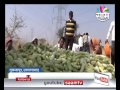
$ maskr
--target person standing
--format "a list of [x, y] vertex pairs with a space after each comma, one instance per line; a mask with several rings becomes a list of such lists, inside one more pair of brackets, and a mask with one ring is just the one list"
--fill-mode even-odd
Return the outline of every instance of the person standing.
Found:
[[78, 38], [78, 42], [80, 49], [80, 51], [83, 51], [83, 35], [80, 35], [79, 40]]
[[74, 39], [76, 35], [76, 22], [77, 21], [73, 20], [73, 11], [70, 11], [69, 14], [69, 20], [66, 21], [65, 32], [64, 30], [65, 42], [65, 48], [67, 51], [68, 47], [69, 46], [71, 47], [68, 49], [72, 50]]
[[114, 66], [115, 62], [115, 21], [112, 21], [109, 28], [106, 40], [105, 42], [110, 42], [108, 40], [110, 36], [111, 34], [112, 36], [112, 40], [111, 38], [112, 43], [111, 47], [112, 45], [111, 50], [111, 62]]
[[90, 38], [88, 33], [86, 33], [83, 38], [84, 50], [85, 52], [89, 52], [90, 54], [90, 48], [89, 44], [90, 42]]
[[84, 42], [85, 34], [84, 32], [82, 38], [83, 36], [83, 51], [85, 51], [85, 46]]

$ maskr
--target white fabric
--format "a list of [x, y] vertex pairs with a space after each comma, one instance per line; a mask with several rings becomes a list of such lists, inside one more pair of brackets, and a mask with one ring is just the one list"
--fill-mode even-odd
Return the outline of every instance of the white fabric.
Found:
[[88, 37], [88, 41], [90, 42], [90, 38], [91, 39], [89, 35]]
[[88, 36], [86, 35], [83, 36], [83, 41], [84, 43], [88, 41]]
[[82, 47], [83, 45], [83, 37], [79, 37], [78, 41], [79, 47]]
[[74, 43], [73, 44], [72, 51], [77, 52], [79, 51], [80, 47], [78, 44]]
[[86, 35], [83, 36], [83, 41], [84, 43], [88, 41], [89, 42], [90, 42], [90, 38], [91, 39], [89, 35], [88, 36]]
[[60, 44], [56, 44], [54, 47], [60, 48]]
[[107, 39], [109, 39], [109, 38], [112, 33], [112, 41], [115, 41], [115, 21], [112, 21], [110, 26], [109, 29], [107, 36]]

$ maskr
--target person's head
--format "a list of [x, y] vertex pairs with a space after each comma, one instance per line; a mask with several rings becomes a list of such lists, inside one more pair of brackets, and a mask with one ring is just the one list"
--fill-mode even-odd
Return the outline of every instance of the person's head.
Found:
[[37, 45], [38, 44], [38, 40], [39, 39], [35, 38], [32, 43]]
[[105, 42], [106, 43], [104, 44], [109, 43], [107, 39]]
[[38, 43], [38, 39], [36, 37], [35, 41], [37, 45]]
[[59, 46], [63, 46], [65, 41], [64, 37], [61, 37], [58, 43], [61, 45]]
[[87, 32], [86, 35], [89, 35]]
[[73, 11], [70, 11], [69, 14], [69, 18], [72, 19], [73, 17]]

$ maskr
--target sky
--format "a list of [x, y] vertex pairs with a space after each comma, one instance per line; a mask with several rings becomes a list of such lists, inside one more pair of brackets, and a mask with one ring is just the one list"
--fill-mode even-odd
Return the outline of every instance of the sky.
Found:
[[[22, 16], [24, 20], [24, 22], [26, 26], [18, 31], [17, 32], [18, 36], [22, 39], [26, 41], [30, 41], [37, 37], [38, 38], [44, 38], [50, 42], [48, 43], [52, 43], [57, 40], [56, 32], [57, 32], [56, 26], [58, 23], [57, 24], [57, 19], [54, 18], [58, 16], [58, 10], [56, 6], [58, 6], [58, 4], [6, 4], [5, 7], [5, 27], [6, 25], [9, 29], [9, 24], [11, 23], [11, 19], [10, 19], [13, 15], [16, 8], [17, 14], [18, 16]], [[69, 11], [73, 11], [74, 15], [73, 19], [78, 23], [79, 27], [77, 30], [77, 33], [81, 33], [82, 34], [88, 32], [91, 38], [96, 37], [102, 40], [102, 44], [104, 44], [110, 24], [113, 21], [111, 20], [115, 20], [115, 5], [113, 4], [63, 4], [61, 5], [65, 8], [63, 10], [62, 8], [62, 13], [60, 13], [63, 19], [61, 27], [65, 25], [65, 20], [68, 20], [68, 15]], [[97, 8], [98, 8], [102, 5], [108, 8], [109, 10], [110, 15], [110, 19], [104, 22], [99, 21], [96, 17]], [[54, 12], [53, 10], [54, 8]], [[60, 7], [60, 4], [59, 5]]]

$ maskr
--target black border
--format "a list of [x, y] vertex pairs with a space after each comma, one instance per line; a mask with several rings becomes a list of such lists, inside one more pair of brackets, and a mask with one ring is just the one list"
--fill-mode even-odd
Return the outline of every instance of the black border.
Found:
[[1, 65], [0, 72], [1, 70], [0, 76], [1, 74], [0, 79], [1, 80], [3, 79], [4, 82], [4, 76], [5, 76], [4, 72], [5, 66], [4, 67], [5, 61], [5, 59], [4, 54], [5, 56], [4, 52], [5, 53], [4, 49], [5, 44], [4, 42], [5, 34], [4, 29], [5, 31], [5, 4], [59, 4], [57, 3], [62, 4], [115, 4], [115, 25], [116, 23], [115, 28], [116, 29], [115, 36], [116, 39], [115, 44], [115, 52], [116, 64], [115, 68], [116, 66], [116, 83], [117, 87], [115, 87], [119, 90], [120, 90], [118, 87], [120, 85], [119, 83], [119, 79], [118, 79], [120, 76], [119, 68], [120, 64], [119, 61], [120, 61], [119, 57], [120, 59], [119, 54], [120, 45], [119, 41], [120, 43], [119, 37], [120, 33], [119, 32], [120, 28], [119, 27], [120, 25], [118, 25], [120, 20], [119, 21], [120, 17], [120, 6], [118, 2], [116, 1], [118, 0], [87, 0], [89, 1], [85, 0], [66, 0], [62, 1], [62, 0], [61, 1], [53, 0], [48, 1], [42, 0], [33, 0], [35, 1], [29, 0], [30, 1], [26, 0], [10, 0], [6, 1], [8, 0], [2, 1], [4, 0], [0, 1], [2, 2], [0, 9], [1, 8], [0, 18], [2, 19], [0, 19], [1, 23], [0, 28], [1, 32], [0, 30], [0, 39], [1, 41], [0, 46], [1, 44], [0, 48], [1, 54], [0, 52], [1, 56], [0, 54], [1, 58], [0, 56]]
[[[44, 0], [33, 0], [35, 1], [29, 0], [3, 0], [7, 3], [5, 4], [21, 4], [19, 3], [24, 4], [22, 3], [26, 4], [30, 3], [29, 4], [99, 4], [97, 3], [104, 4], [109, 4], [107, 3], [111, 4], [114, 4], [116, 0], [110, 0], [112, 1], [108, 0], [62, 0], [64, 1], [60, 0], [46, 0], [48, 1]], [[88, 3], [86, 3], [86, 2], [87, 2]]]
[[4, 58], [5, 54], [5, 48], [4, 50], [5, 46], [4, 48], [5, 44], [4, 42], [5, 42], [4, 38], [5, 40], [5, 19], [4, 21], [5, 15], [4, 16], [5, 12], [5, 8], [3, 4], [0, 5], [1, 6], [0, 9], [1, 7], [0, 12], [1, 10], [0, 14], [1, 12], [0, 16], [1, 14], [0, 19], [1, 23], [0, 24], [0, 37], [1, 35], [0, 39], [1, 37], [0, 42], [0, 65], [1, 63], [0, 67], [1, 65], [0, 70], [1, 73], [0, 74], [1, 85], [0, 83], [1, 87], [1, 89], [4, 84], [5, 83], [2, 83], [2, 79], [4, 82], [5, 70], [4, 72], [5, 64], [5, 56]]
[[115, 67], [116, 71], [115, 70], [116, 76], [116, 87], [117, 85], [116, 89], [120, 90], [119, 85], [120, 87], [120, 51], [119, 53], [120, 49], [120, 38], [119, 40], [120, 33], [119, 28], [120, 30], [120, 24], [119, 26], [120, 22], [119, 24], [120, 19], [119, 16], [120, 18], [120, 14], [119, 10], [120, 12], [120, 8], [118, 4], [119, 3], [115, 4], [115, 65], [116, 63]]

